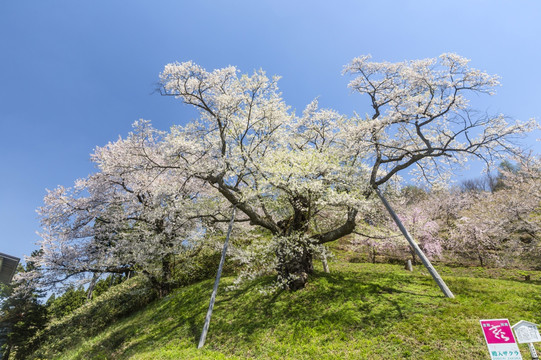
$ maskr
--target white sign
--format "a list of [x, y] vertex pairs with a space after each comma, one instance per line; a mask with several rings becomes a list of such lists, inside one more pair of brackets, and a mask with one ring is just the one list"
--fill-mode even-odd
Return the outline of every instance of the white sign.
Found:
[[512, 326], [517, 338], [518, 343], [530, 343], [537, 342], [541, 341], [541, 337], [538, 329], [538, 325], [527, 321], [521, 320], [516, 324]]
[[491, 358], [491, 360], [522, 360], [522, 358], [509, 323], [508, 319], [491, 319], [487, 320], [480, 320], [481, 325], [483, 332]]

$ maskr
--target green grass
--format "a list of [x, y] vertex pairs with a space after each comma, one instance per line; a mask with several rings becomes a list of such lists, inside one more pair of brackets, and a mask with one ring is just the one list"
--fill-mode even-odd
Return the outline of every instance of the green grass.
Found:
[[[479, 325], [479, 319], [508, 318], [512, 324], [522, 319], [539, 323], [541, 318], [540, 272], [529, 272], [533, 281], [524, 282], [522, 273], [514, 271], [438, 267], [449, 287], [455, 293], [456, 299], [446, 299], [430, 277], [420, 267], [411, 273], [396, 265], [337, 262], [331, 263], [331, 273], [316, 272], [305, 289], [295, 292], [264, 293], [260, 290], [271, 283], [271, 278], [260, 279], [238, 290], [225, 292], [224, 287], [233, 283], [233, 278], [223, 278], [215, 307], [205, 348], [196, 350], [214, 281], [208, 280], [177, 290], [165, 298], [153, 302], [145, 308], [111, 324], [98, 334], [73, 338], [71, 342], [51, 336], [42, 349], [47, 358], [65, 359], [354, 359], [490, 359]], [[53, 343], [64, 340], [63, 352], [47, 352], [46, 349], [58, 349]], [[529, 358], [527, 346], [520, 345], [524, 358]]]

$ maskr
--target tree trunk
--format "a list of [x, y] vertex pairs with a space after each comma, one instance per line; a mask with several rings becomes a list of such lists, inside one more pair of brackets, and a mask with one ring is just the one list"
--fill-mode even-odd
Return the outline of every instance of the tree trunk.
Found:
[[284, 288], [295, 291], [304, 288], [308, 279], [308, 276], [313, 273], [313, 255], [306, 245], [303, 244], [292, 249], [287, 241], [279, 245], [277, 253], [278, 261], [277, 270], [279, 279], [284, 282], [283, 283]]
[[415, 249], [411, 246], [409, 246], [410, 250], [410, 252], [412, 259], [411, 258], [412, 263], [414, 266], [418, 265], [416, 260]]
[[289, 200], [293, 208], [293, 215], [286, 221], [281, 224], [283, 238], [278, 245], [276, 252], [278, 260], [277, 270], [279, 282], [280, 280], [284, 288], [295, 291], [304, 288], [309, 275], [313, 273], [313, 251], [309, 248], [308, 239], [303, 235], [307, 232], [310, 215], [308, 212], [310, 202], [304, 196], [296, 196]]
[[93, 277], [87, 291], [87, 300], [91, 300], [93, 296], [93, 291], [96, 284], [101, 274], [95, 273], [94, 272]]
[[483, 267], [484, 267], [484, 264], [483, 257], [480, 251], [478, 251], [478, 258], [480, 262], [480, 266]]
[[8, 345], [6, 348], [6, 349], [3, 354], [3, 357], [7, 360], [11, 359], [10, 358], [10, 356], [12, 349], [12, 345]]
[[165, 255], [162, 261], [162, 276], [160, 288], [160, 296], [163, 297], [167, 295], [168, 295], [171, 290], [171, 283], [172, 275], [171, 266], [172, 264], [171, 259], [172, 255]]

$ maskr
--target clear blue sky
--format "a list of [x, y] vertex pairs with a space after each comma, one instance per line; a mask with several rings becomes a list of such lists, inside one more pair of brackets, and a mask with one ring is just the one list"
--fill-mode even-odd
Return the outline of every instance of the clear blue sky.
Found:
[[[502, 112], [518, 119], [541, 118], [541, 2], [536, 0], [372, 1], [262, 0], [258, 1], [108, 0], [77, 1], [73, 0], [0, 0], [0, 251], [22, 258], [37, 247], [39, 225], [35, 211], [42, 203], [46, 188], [52, 189], [59, 185], [71, 186], [75, 180], [94, 172], [88, 156], [94, 149], [129, 133], [133, 122], [140, 118], [152, 120], [155, 126], [165, 130], [172, 124], [188, 122], [195, 115], [178, 101], [153, 93], [161, 69], [167, 62], [192, 60], [210, 69], [234, 64], [247, 73], [260, 68], [283, 77], [280, 83], [285, 100], [300, 112], [314, 97], [319, 96], [321, 104], [347, 114], [368, 112], [367, 103], [347, 90], [348, 79], [340, 75], [343, 66], [355, 56], [371, 53], [375, 60], [397, 61], [438, 56], [444, 52], [455, 52], [472, 60], [472, 66], [501, 76], [502, 86], [495, 97], [483, 100], [482, 104], [491, 112]], [[541, 143], [534, 140], [541, 137], [538, 132], [526, 141], [539, 154]]]

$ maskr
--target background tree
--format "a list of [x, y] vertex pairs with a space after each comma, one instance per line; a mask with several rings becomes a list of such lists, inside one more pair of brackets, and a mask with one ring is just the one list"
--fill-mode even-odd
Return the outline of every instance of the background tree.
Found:
[[[408, 229], [410, 229], [412, 236], [418, 241], [419, 245], [428, 258], [432, 259], [440, 257], [442, 254], [442, 242], [439, 236], [439, 226], [437, 222], [431, 218], [432, 214], [427, 208], [420, 206], [412, 206], [399, 217]], [[417, 263], [415, 251], [409, 246], [408, 246], [414, 266]]]
[[[163, 294], [168, 292], [172, 276], [174, 256], [190, 250], [202, 225], [198, 215], [198, 203], [203, 202], [205, 198], [193, 179], [169, 170], [160, 169], [148, 162], [148, 157], [141, 154], [151, 155], [155, 158], [159, 156], [157, 142], [160, 134], [142, 122], [136, 124], [136, 130], [126, 138], [96, 149], [91, 158], [97, 165], [99, 171], [85, 179], [78, 180], [72, 190], [61, 187], [49, 192], [45, 199], [45, 205], [39, 211], [43, 228], [41, 246], [43, 254], [39, 261], [47, 277], [42, 279], [42, 284], [46, 286], [76, 276], [84, 276], [89, 273], [126, 273], [135, 269], [146, 275]], [[210, 199], [204, 203], [208, 207], [212, 203]]]
[[68, 289], [61, 294], [63, 295], [53, 298], [49, 298], [46, 304], [49, 315], [55, 318], [61, 318], [71, 313], [75, 310], [83, 305], [87, 300], [87, 293], [82, 286], [75, 288], [73, 285], [68, 287]]
[[456, 252], [465, 258], [470, 258], [475, 254], [481, 266], [491, 265], [495, 266], [517, 266], [517, 260], [526, 263], [531, 263], [537, 261], [539, 252], [539, 244], [541, 229], [541, 222], [539, 217], [541, 202], [541, 181], [539, 160], [534, 158], [522, 158], [516, 166], [507, 161], [500, 168], [497, 184], [493, 192], [478, 192], [469, 194], [469, 205], [461, 211], [461, 215], [451, 233], [452, 246]]
[[[430, 259], [439, 258], [443, 252], [443, 244], [440, 234], [441, 227], [438, 217], [440, 203], [431, 191], [413, 185], [409, 185], [398, 189], [387, 189], [387, 193], [402, 223], [411, 231], [411, 235], [416, 238], [422, 250]], [[359, 223], [355, 233], [359, 236], [353, 240], [354, 247], [362, 246], [368, 247], [370, 261], [375, 262], [378, 255], [389, 260], [405, 259], [408, 255], [412, 257], [413, 264], [416, 264], [416, 254], [409, 244], [401, 236], [396, 224], [387, 216], [385, 208], [380, 206], [369, 216], [364, 213], [365, 223]]]

